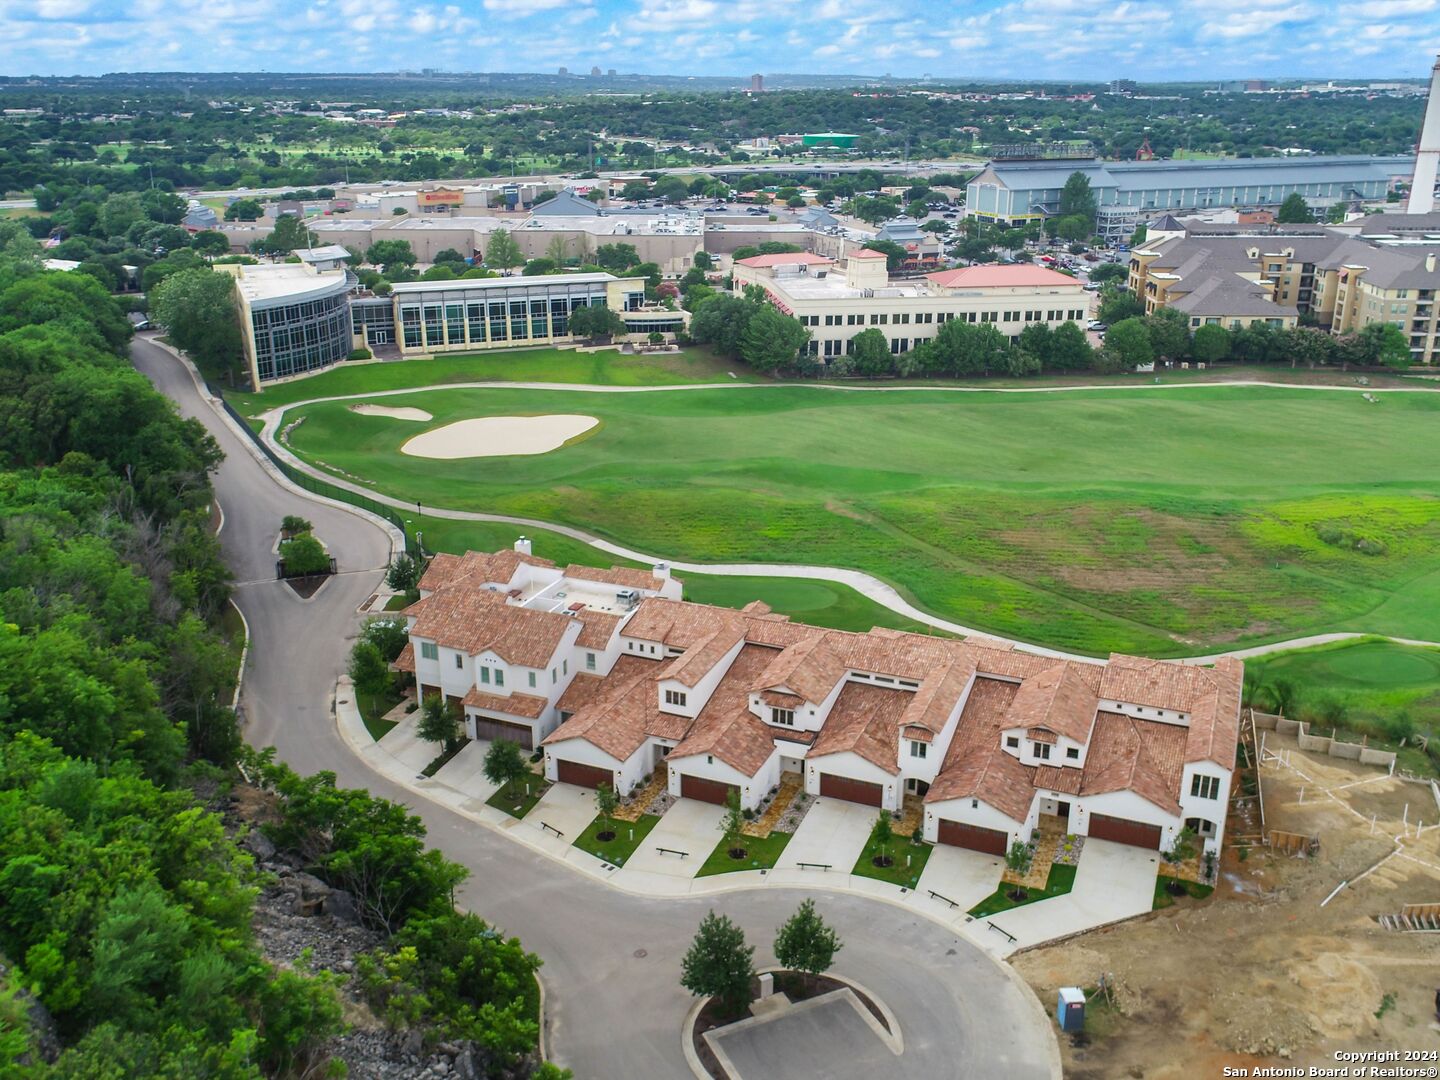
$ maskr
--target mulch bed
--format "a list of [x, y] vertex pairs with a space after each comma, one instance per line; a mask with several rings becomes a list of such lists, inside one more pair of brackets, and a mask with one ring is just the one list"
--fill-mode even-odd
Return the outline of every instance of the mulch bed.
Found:
[[303, 599], [308, 599], [317, 593], [331, 575], [327, 573], [300, 577], [284, 578], [285, 583], [299, 596]]
[[[828, 975], [810, 976], [791, 971], [774, 971], [776, 993], [784, 993], [795, 1003], [847, 988], [874, 1017], [884, 1030], [893, 1034], [883, 1011], [870, 997], [854, 985]], [[715, 1080], [734, 1080], [721, 1066], [703, 1036], [707, 1031], [727, 1026], [751, 1016], [747, 1008], [737, 1015], [726, 1012], [715, 997], [707, 1000], [692, 1025], [691, 1038], [699, 1059], [708, 1074]], [[758, 999], [760, 990], [759, 976], [751, 981], [751, 1001]]]

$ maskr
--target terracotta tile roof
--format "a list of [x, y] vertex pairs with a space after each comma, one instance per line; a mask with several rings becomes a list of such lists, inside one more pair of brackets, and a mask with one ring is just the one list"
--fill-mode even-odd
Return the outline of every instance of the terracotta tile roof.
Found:
[[557, 702], [557, 710], [574, 714], [610, 695], [615, 695], [624, 687], [629, 685], [637, 675], [648, 674], [652, 680], [663, 666], [663, 661], [625, 654], [618, 657], [609, 674], [605, 676], [587, 673], [577, 673]]
[[1076, 768], [1069, 768], [1045, 765], [1037, 768], [1033, 780], [1036, 789], [1049, 790], [1074, 795], [1079, 794], [1083, 779], [1082, 769]]
[[413, 644], [408, 641], [390, 667], [397, 672], [415, 672], [415, 657]]
[[420, 590], [431, 591], [464, 581], [474, 584], [489, 583], [508, 583], [521, 564], [544, 567], [555, 567], [552, 561], [508, 549], [492, 553], [469, 551], [462, 556], [439, 552], [432, 557], [419, 583]]
[[662, 643], [669, 647], [685, 649], [711, 634], [728, 618], [735, 618], [735, 613], [726, 609], [657, 597], [646, 597], [636, 608], [623, 630], [625, 636], [641, 640]]
[[804, 704], [804, 699], [793, 694], [779, 692], [767, 689], [762, 691], [759, 696], [761, 701], [768, 705], [781, 708], [795, 708]]
[[743, 647], [693, 723], [688, 734], [670, 753], [670, 760], [710, 753], [747, 776], [753, 776], [769, 759], [775, 748], [771, 728], [748, 711], [748, 696], [755, 679], [775, 658], [775, 649], [748, 644]]
[[410, 630], [412, 636], [430, 640], [473, 656], [488, 650], [510, 663], [533, 668], [543, 668], [548, 664], [574, 621], [569, 616], [510, 606], [501, 595], [484, 589], [455, 584], [445, 587], [406, 609], [416, 619]]
[[867, 248], [863, 248], [851, 252], [848, 258], [857, 259], [863, 259], [886, 258], [886, 253]]
[[605, 569], [589, 567], [578, 564], [571, 564], [564, 569], [564, 576], [572, 579], [600, 582], [628, 588], [657, 590], [664, 582], [655, 576], [652, 571], [615, 566]]
[[660, 678], [676, 680], [686, 687], [694, 687], [712, 671], [728, 653], [744, 640], [745, 628], [742, 619], [721, 621], [711, 632], [691, 644], [681, 656], [675, 658], [661, 674]]
[[596, 611], [587, 607], [577, 612], [576, 616], [582, 624], [582, 630], [576, 641], [577, 646], [588, 649], [603, 650], [609, 645], [615, 629], [622, 620], [622, 616]]
[[1112, 653], [1101, 680], [1100, 697], [1131, 704], [1189, 713], [1185, 761], [1212, 761], [1231, 770], [1234, 766], [1244, 668], [1243, 662], [1233, 658], [1224, 658], [1211, 668]]
[[1096, 693], [1086, 683], [1078, 668], [1091, 666], [1062, 661], [1023, 682], [1011, 705], [1006, 726], [1013, 728], [1044, 729], [1082, 744], [1088, 737], [1098, 705]]
[[662, 662], [624, 656], [618, 660], [610, 675], [601, 681], [603, 685], [594, 700], [584, 706], [543, 740], [542, 745], [551, 745], [573, 738], [583, 738], [618, 761], [625, 761], [643, 744], [647, 736], [647, 728], [659, 714], [655, 676]]
[[995, 265], [985, 264], [927, 274], [928, 279], [945, 288], [1030, 287], [1047, 287], [1070, 286], [1078, 289], [1081, 284], [1076, 278], [1051, 270], [1029, 264]]
[[853, 752], [892, 775], [898, 774], [898, 741], [901, 717], [912, 696], [909, 691], [850, 681], [846, 683], [834, 703], [809, 755], [810, 759], [848, 751]]
[[957, 707], [975, 671], [973, 660], [966, 654], [954, 655], [948, 663], [927, 675], [911, 698], [902, 717], [902, 724], [924, 732], [924, 736], [906, 736], [927, 741], [942, 731], [951, 714]]
[[937, 638], [879, 628], [875, 628], [865, 634], [844, 634], [834, 631], [831, 636], [833, 645], [847, 667], [855, 670], [889, 675], [918, 682], [960, 653], [964, 646], [955, 639]]
[[1033, 768], [1025, 766], [1000, 748], [1000, 734], [1006, 723], [1005, 716], [1018, 688], [1018, 684], [987, 678], [976, 678], [941, 768], [925, 797], [927, 803], [960, 798], [978, 798], [1013, 820], [1024, 822], [1033, 800]]
[[547, 700], [543, 697], [519, 693], [514, 693], [508, 696], [497, 695], [481, 691], [472, 687], [461, 701], [464, 706], [533, 719], [539, 718], [547, 706]]
[[1054, 732], [1044, 728], [1032, 728], [1027, 730], [1027, 738], [1036, 743], [1053, 745], [1057, 743], [1058, 737]]
[[919, 726], [902, 724], [901, 732], [904, 738], [914, 741], [928, 743], [934, 742], [935, 733], [928, 729]]
[[1094, 795], [1129, 790], [1170, 813], [1179, 814], [1179, 787], [1183, 769], [1187, 730], [1183, 726], [1161, 722], [1141, 720], [1119, 713], [1099, 712], [1086, 757], [1081, 795]]
[[811, 703], [823, 702], [846, 675], [846, 666], [829, 644], [830, 635], [809, 637], [783, 649], [759, 677], [752, 689], [788, 689]]

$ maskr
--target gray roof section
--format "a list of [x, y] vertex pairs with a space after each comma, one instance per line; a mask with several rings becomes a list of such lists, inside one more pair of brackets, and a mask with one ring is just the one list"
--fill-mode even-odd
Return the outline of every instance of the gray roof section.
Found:
[[1413, 173], [1414, 157], [1316, 156], [1308, 157], [1195, 161], [1103, 162], [1098, 160], [1022, 162], [992, 162], [989, 168], [1004, 185], [1012, 189], [1059, 189], [1076, 170], [1087, 176], [1095, 189], [1141, 190], [1157, 188], [1204, 187], [1232, 184], [1257, 185], [1384, 180]]
[[564, 189], [557, 193], [555, 197], [533, 207], [531, 213], [535, 216], [554, 216], [558, 215], [579, 216], [599, 216], [602, 212], [598, 206], [569, 189]]
[[1231, 272], [1221, 271], [1199, 283], [1196, 288], [1173, 301], [1169, 306], [1188, 315], [1203, 317], [1239, 317], [1298, 318], [1298, 309], [1275, 303], [1269, 299], [1262, 287]]

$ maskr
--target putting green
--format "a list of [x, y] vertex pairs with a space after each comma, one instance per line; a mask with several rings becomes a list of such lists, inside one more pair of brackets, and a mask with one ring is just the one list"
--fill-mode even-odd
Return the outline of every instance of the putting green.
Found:
[[1366, 642], [1346, 647], [1315, 653], [1282, 654], [1263, 666], [1272, 675], [1281, 675], [1292, 671], [1311, 681], [1322, 681], [1333, 686], [1369, 689], [1405, 689], [1440, 685], [1440, 651], [1408, 647], [1382, 642]]
[[[385, 403], [432, 412], [435, 427], [478, 416], [574, 413], [599, 417], [602, 426], [565, 450], [529, 457], [424, 462], [398, 453], [419, 426], [355, 415], [344, 401], [296, 407], [306, 419], [289, 437], [295, 452], [408, 501], [564, 523], [675, 560], [792, 562], [864, 569], [933, 613], [1006, 636], [1100, 655], [1113, 649], [1172, 656], [1341, 628], [1440, 639], [1440, 479], [1423, 447], [1434, 445], [1440, 394], [1389, 394], [1378, 408], [1350, 392], [1192, 386], [1163, 392], [1109, 390], [1037, 394], [957, 394], [931, 390], [856, 393], [801, 386], [625, 393], [450, 388], [392, 396]], [[796, 593], [795, 613], [822, 599]]]

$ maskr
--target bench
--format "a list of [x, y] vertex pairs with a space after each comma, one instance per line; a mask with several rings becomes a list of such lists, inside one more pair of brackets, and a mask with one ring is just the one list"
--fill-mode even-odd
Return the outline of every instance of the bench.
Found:
[[1015, 936], [1005, 931], [992, 922], [987, 920], [987, 927], [1000, 933], [1007, 938], [1010, 943], [1014, 944], [1017, 940]]
[[683, 859], [687, 857], [690, 853], [686, 851], [676, 849], [672, 849], [661, 846], [657, 846], [656, 851], [663, 855], [677, 855]]
[[952, 899], [933, 890], [929, 890], [929, 897], [943, 902], [953, 909], [958, 908], [958, 903]]
[[564, 834], [560, 831], [546, 822], [542, 821], [540, 823], [543, 830], [547, 830], [557, 836], [557, 838], [564, 839]]
[[831, 864], [825, 864], [809, 862], [798, 862], [797, 865], [800, 869], [818, 869], [826, 871], [831, 870]]

